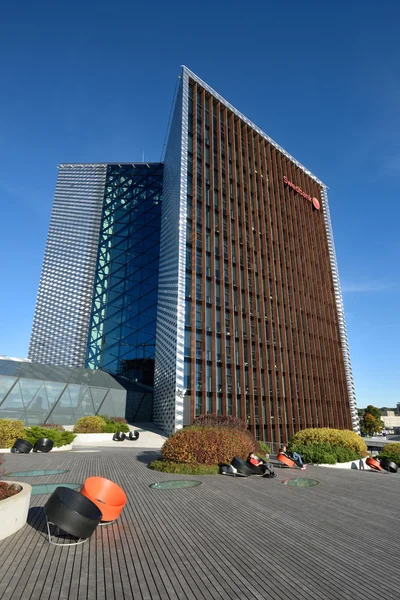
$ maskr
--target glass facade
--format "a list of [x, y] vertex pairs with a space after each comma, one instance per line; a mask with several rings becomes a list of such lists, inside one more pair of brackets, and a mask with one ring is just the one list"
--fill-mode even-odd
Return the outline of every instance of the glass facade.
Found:
[[163, 163], [136, 163], [130, 164], [107, 165], [103, 210], [100, 229], [97, 261], [87, 348], [86, 367], [93, 369], [101, 369], [127, 378], [131, 381], [153, 386], [156, 331], [156, 322], [160, 237], [161, 202], [163, 181]]
[[59, 166], [59, 171], [37, 299], [28, 357], [37, 363], [80, 367], [84, 367], [87, 348], [87, 338], [91, 307], [94, 275], [95, 271], [106, 174], [106, 165], [98, 164], [64, 164]]
[[0, 360], [0, 418], [20, 419], [28, 426], [48, 423], [50, 424], [73, 425], [81, 416], [101, 414], [112, 416], [125, 417], [126, 411], [126, 391], [112, 376], [99, 370], [95, 371], [78, 368], [58, 367], [34, 363], [11, 360]]

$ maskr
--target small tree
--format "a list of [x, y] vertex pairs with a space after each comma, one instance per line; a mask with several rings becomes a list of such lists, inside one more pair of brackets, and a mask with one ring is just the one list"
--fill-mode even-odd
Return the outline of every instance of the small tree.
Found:
[[375, 433], [378, 433], [384, 429], [384, 424], [381, 418], [381, 413], [379, 409], [371, 405], [368, 405], [360, 421], [360, 425], [362, 434], [371, 436]]
[[375, 419], [380, 420], [381, 418], [381, 412], [378, 408], [373, 406], [374, 405], [368, 405], [365, 410], [364, 413], [365, 414], [371, 414]]

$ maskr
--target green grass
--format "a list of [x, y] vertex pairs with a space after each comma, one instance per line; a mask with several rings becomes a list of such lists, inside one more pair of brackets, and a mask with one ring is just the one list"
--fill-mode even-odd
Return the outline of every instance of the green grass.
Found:
[[215, 475], [219, 474], [219, 469], [218, 465], [189, 464], [177, 463], [172, 462], [168, 461], [158, 460], [154, 460], [149, 466], [150, 469], [167, 473], [191, 475]]

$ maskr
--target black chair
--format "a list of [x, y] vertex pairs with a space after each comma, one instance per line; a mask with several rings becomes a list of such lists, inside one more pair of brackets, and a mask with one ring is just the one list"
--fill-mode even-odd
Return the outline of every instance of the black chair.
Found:
[[[99, 508], [90, 500], [78, 492], [69, 488], [63, 487], [58, 487], [52, 494], [44, 506], [49, 542], [54, 545], [62, 546], [77, 545], [83, 543], [87, 538], [91, 536], [102, 518], [102, 514]], [[75, 542], [65, 543], [58, 543], [51, 540], [55, 536], [51, 536], [50, 525], [52, 525], [72, 536], [79, 539]]]
[[398, 472], [398, 468], [397, 464], [387, 459], [382, 458], [379, 462], [380, 462], [380, 466], [386, 471], [390, 473], [396, 473]]
[[33, 452], [38, 452], [47, 453], [51, 451], [54, 445], [54, 441], [48, 438], [41, 438], [36, 441], [36, 442], [33, 449]]
[[112, 440], [120, 442], [125, 440], [126, 438], [126, 437], [125, 433], [121, 432], [118, 432], [114, 434]]
[[250, 475], [256, 474], [252, 469], [249, 464], [244, 461], [238, 457], [235, 456], [231, 462], [231, 465], [237, 470], [239, 474], [247, 476], [252, 476]]
[[127, 439], [129, 439], [131, 441], [136, 441], [139, 437], [139, 431], [135, 431], [135, 432], [130, 431], [126, 438]]
[[18, 438], [15, 442], [11, 450], [12, 453], [27, 454], [32, 450], [33, 446], [31, 443], [24, 439]]

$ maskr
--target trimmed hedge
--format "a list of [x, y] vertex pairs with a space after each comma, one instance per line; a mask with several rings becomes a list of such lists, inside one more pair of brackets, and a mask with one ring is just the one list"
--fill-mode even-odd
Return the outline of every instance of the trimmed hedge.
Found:
[[359, 456], [368, 454], [366, 445], [363, 439], [354, 432], [349, 430], [342, 430], [330, 428], [310, 428], [297, 432], [291, 439], [287, 448], [292, 451], [296, 451], [295, 447], [312, 445], [317, 444], [328, 444], [335, 447], [344, 448], [356, 452]]
[[224, 427], [211, 427], [191, 426], [175, 433], [165, 442], [161, 450], [163, 460], [177, 463], [192, 464], [196, 463], [210, 465], [217, 465], [220, 463], [230, 462], [235, 455], [245, 460], [249, 453], [255, 451], [255, 440], [250, 432]]
[[240, 419], [229, 415], [205, 414], [195, 418], [193, 425], [196, 426], [207, 426], [222, 427], [239, 430], [246, 431], [247, 427], [245, 423]]
[[219, 474], [219, 465], [190, 464], [177, 463], [169, 461], [159, 460], [154, 460], [149, 466], [150, 469], [163, 472], [190, 475], [214, 475]]
[[106, 423], [105, 433], [115, 433], [120, 431], [126, 433], [130, 431], [129, 425], [128, 425], [126, 420], [122, 418], [115, 417], [115, 419], [122, 419], [117, 421], [108, 417], [107, 415], [101, 415], [101, 417]]
[[23, 437], [33, 445], [35, 444], [38, 439], [43, 438], [48, 438], [54, 441], [54, 447], [60, 447], [71, 444], [76, 437], [76, 435], [71, 432], [67, 431], [61, 431], [58, 429], [54, 429], [46, 428], [38, 426], [33, 426], [29, 428], [25, 428], [24, 436]]
[[379, 455], [379, 458], [383, 458], [388, 459], [394, 462], [399, 466], [400, 466], [400, 443], [392, 443], [385, 445]]
[[0, 419], [0, 448], [11, 448], [14, 444], [17, 438], [24, 438], [24, 422], [21, 420], [4, 419]]
[[296, 444], [291, 443], [290, 450], [301, 455], [304, 462], [311, 464], [332, 464], [348, 462], [354, 460], [358, 460], [362, 457], [360, 453], [349, 449], [325, 443], [318, 443], [306, 445]]
[[130, 432], [130, 428], [125, 419], [117, 417], [114, 419], [122, 419], [117, 421], [111, 419], [106, 415], [99, 416], [86, 416], [79, 419], [74, 426], [74, 433], [115, 433], [120, 431], [126, 433]]
[[75, 424], [74, 429], [73, 428], [74, 433], [102, 433], [106, 432], [107, 424], [103, 418], [99, 416], [86, 416], [79, 419]]

